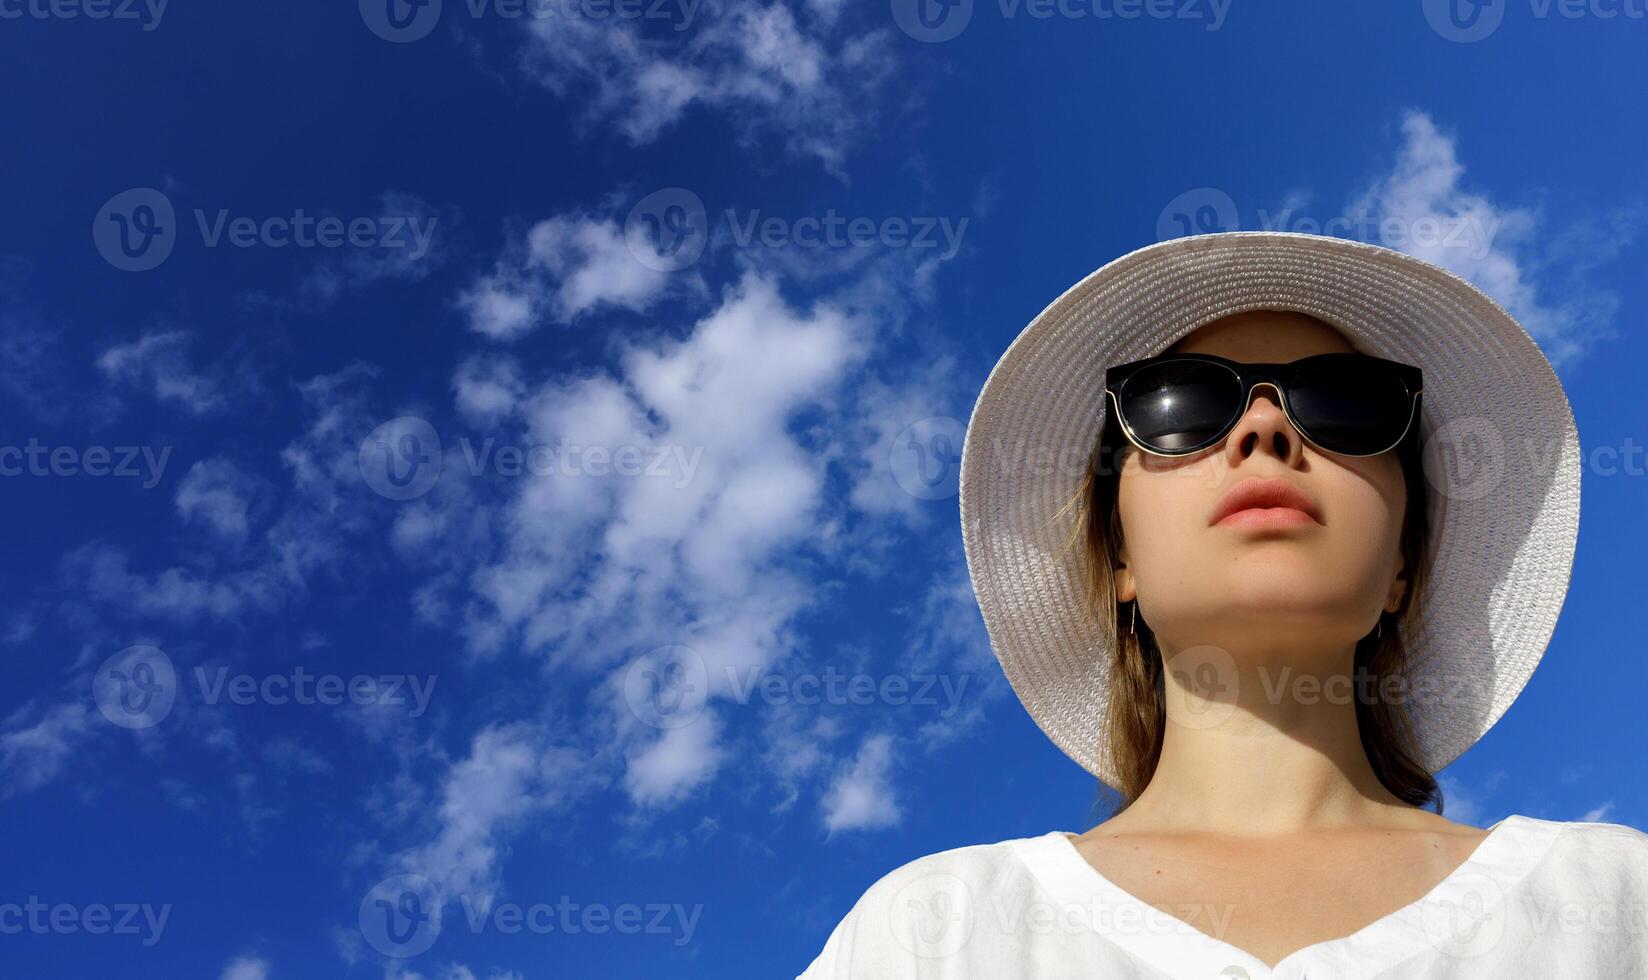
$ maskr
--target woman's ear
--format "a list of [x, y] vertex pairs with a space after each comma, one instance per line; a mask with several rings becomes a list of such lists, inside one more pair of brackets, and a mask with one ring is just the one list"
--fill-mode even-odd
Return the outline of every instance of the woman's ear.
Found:
[[1130, 568], [1127, 563], [1126, 553], [1124, 549], [1118, 552], [1119, 565], [1113, 570], [1113, 578], [1117, 604], [1133, 601], [1136, 597], [1136, 584]]
[[1403, 572], [1403, 567], [1398, 569], [1398, 573], [1391, 585], [1384, 608], [1385, 613], [1396, 613], [1400, 608], [1408, 587], [1408, 579]]

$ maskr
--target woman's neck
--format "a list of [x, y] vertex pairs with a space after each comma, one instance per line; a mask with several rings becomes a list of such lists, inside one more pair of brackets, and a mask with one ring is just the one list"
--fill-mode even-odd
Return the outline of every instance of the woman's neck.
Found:
[[[1157, 769], [1144, 792], [1123, 812], [1162, 831], [1175, 830], [1269, 835], [1388, 819], [1398, 811], [1414, 809], [1391, 794], [1376, 777], [1359, 737], [1355, 697], [1367, 695], [1351, 687], [1352, 649], [1301, 656], [1299, 651], [1250, 651], [1233, 655], [1220, 648], [1191, 648], [1180, 654], [1168, 653], [1166, 689], [1168, 718]], [[1326, 669], [1299, 669], [1299, 663], [1333, 665]]]

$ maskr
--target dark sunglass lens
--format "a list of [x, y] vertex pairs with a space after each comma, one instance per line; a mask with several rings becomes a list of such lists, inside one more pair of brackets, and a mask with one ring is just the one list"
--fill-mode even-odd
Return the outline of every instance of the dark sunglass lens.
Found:
[[1400, 377], [1376, 361], [1332, 357], [1319, 359], [1301, 371], [1291, 388], [1290, 408], [1309, 437], [1327, 451], [1361, 456], [1391, 448], [1409, 425], [1410, 397]]
[[1234, 373], [1215, 364], [1177, 359], [1142, 367], [1127, 379], [1117, 399], [1121, 413], [1137, 440], [1161, 452], [1182, 452], [1199, 448], [1210, 442], [1232, 422], [1240, 406], [1240, 384]]

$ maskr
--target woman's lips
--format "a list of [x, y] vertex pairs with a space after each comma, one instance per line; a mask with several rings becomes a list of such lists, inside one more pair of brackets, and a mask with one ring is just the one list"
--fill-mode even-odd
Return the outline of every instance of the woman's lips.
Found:
[[1264, 478], [1255, 476], [1240, 480], [1221, 496], [1209, 520], [1212, 526], [1291, 527], [1298, 525], [1300, 516], [1310, 523], [1322, 524], [1321, 509], [1312, 496], [1288, 480], [1275, 477]]
[[1217, 522], [1214, 526], [1259, 529], [1283, 529], [1316, 524], [1315, 520], [1308, 514], [1292, 507], [1251, 507], [1234, 512]]

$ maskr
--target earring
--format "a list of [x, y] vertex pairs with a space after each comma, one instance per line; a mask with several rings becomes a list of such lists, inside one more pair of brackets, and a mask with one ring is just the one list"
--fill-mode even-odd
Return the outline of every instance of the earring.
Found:
[[1135, 635], [1136, 629], [1136, 620], [1138, 604], [1137, 600], [1134, 600], [1131, 605], [1131, 609], [1129, 635]]
[[1375, 639], [1382, 638], [1382, 624], [1384, 616], [1382, 612], [1379, 619], [1376, 623]]

